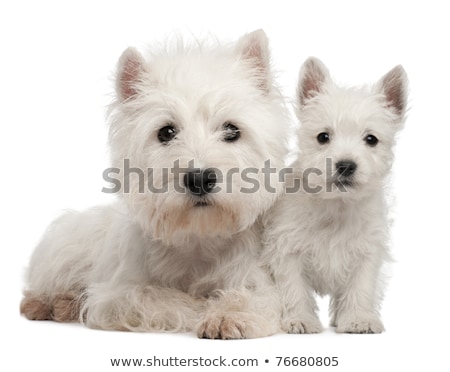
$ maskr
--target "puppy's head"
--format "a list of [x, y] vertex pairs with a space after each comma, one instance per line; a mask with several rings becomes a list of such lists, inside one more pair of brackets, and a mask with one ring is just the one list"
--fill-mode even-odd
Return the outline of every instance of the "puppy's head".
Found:
[[[129, 186], [122, 193], [139, 223], [155, 238], [174, 244], [191, 235], [206, 236], [228, 236], [245, 229], [255, 222], [256, 218], [273, 203], [279, 189], [275, 183], [266, 188], [267, 176], [262, 170], [269, 159], [273, 168], [281, 167], [286, 151], [287, 122], [281, 97], [272, 83], [267, 38], [261, 30], [246, 35], [233, 45], [202, 45], [188, 46], [179, 41], [175, 47], [165, 47], [163, 51], [156, 51], [146, 58], [134, 49], [127, 49], [120, 58], [116, 82], [117, 99], [112, 108], [110, 138], [114, 166], [120, 169], [120, 180], [123, 186]], [[127, 170], [124, 160], [128, 161], [130, 174], [127, 182]]]
[[403, 126], [407, 102], [407, 75], [401, 66], [395, 67], [380, 79], [373, 87], [345, 88], [338, 86], [331, 80], [329, 72], [322, 62], [315, 58], [309, 58], [303, 65], [300, 72], [298, 90], [298, 108], [297, 113], [301, 123], [299, 131], [299, 142], [300, 152], [297, 165], [303, 173], [305, 191], [325, 198], [346, 197], [357, 198], [368, 194], [380, 186], [391, 167], [393, 156], [393, 148], [396, 134]]

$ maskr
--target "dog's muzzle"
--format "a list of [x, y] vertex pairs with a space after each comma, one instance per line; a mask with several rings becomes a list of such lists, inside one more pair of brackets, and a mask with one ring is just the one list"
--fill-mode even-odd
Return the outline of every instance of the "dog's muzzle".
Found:
[[216, 185], [217, 179], [217, 175], [213, 169], [207, 169], [203, 170], [199, 169], [194, 170], [190, 171], [184, 175], [184, 184], [191, 194], [196, 196], [201, 197], [212, 192]]

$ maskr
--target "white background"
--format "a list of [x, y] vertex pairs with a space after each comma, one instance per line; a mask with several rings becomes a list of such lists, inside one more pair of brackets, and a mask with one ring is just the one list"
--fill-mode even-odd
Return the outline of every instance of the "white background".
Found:
[[[41, 370], [52, 371], [111, 371], [109, 358], [195, 357], [259, 358], [260, 366], [254, 370], [275, 370], [276, 356], [338, 356], [340, 365], [330, 369], [345, 371], [413, 370], [448, 371], [449, 301], [449, 186], [450, 135], [449, 104], [450, 100], [449, 13], [444, 2], [382, 1], [373, 2], [325, 1], [130, 1], [5, 1], [0, 4], [0, 101], [1, 201], [0, 268], [2, 297], [0, 369], [7, 371]], [[395, 262], [382, 313], [387, 331], [380, 335], [338, 335], [329, 329], [318, 335], [279, 335], [257, 340], [229, 341], [198, 340], [194, 335], [147, 334], [95, 331], [82, 326], [28, 321], [18, 315], [24, 273], [30, 254], [49, 222], [65, 208], [81, 209], [109, 200], [102, 192], [102, 170], [108, 165], [106, 143], [105, 107], [111, 100], [112, 84], [110, 78], [119, 55], [129, 45], [142, 47], [149, 43], [162, 40], [174, 31], [191, 37], [212, 34], [223, 40], [230, 40], [262, 27], [270, 38], [274, 62], [286, 95], [293, 98], [298, 69], [310, 54], [321, 58], [339, 81], [351, 84], [374, 82], [396, 64], [401, 63], [409, 74], [411, 93], [409, 118], [397, 145], [393, 184], [397, 200], [393, 215], [396, 221], [392, 233]], [[327, 325], [326, 302], [322, 302], [322, 319]]]

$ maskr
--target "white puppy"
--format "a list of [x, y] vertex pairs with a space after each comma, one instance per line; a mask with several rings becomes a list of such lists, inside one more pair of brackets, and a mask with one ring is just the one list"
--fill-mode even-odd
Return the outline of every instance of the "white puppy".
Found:
[[281, 291], [283, 305], [282, 326], [285, 331], [293, 333], [319, 333], [322, 327], [316, 313], [317, 309], [313, 293], [331, 296], [330, 313], [337, 332], [360, 333], [378, 333], [383, 331], [383, 325], [379, 317], [379, 306], [382, 295], [380, 268], [389, 257], [387, 248], [388, 236], [387, 212], [384, 191], [385, 182], [391, 167], [396, 133], [402, 128], [406, 108], [407, 78], [402, 66], [395, 67], [371, 88], [341, 88], [331, 80], [328, 70], [318, 59], [310, 58], [303, 65], [300, 72], [298, 91], [298, 114], [301, 124], [299, 132], [299, 156], [294, 166], [294, 174], [287, 183], [286, 193], [272, 209], [265, 220], [265, 258]]
[[27, 276], [27, 286], [20, 310], [28, 319], [79, 320], [94, 328], [145, 331], [196, 331], [200, 338], [249, 338], [269, 335], [279, 330], [279, 301], [269, 274], [260, 267], [257, 259], [260, 252], [260, 230], [256, 221], [273, 203], [281, 187], [266, 185], [267, 173], [262, 170], [269, 159], [273, 168], [281, 167], [287, 151], [285, 137], [288, 125], [282, 98], [272, 81], [267, 37], [261, 30], [242, 37], [235, 45], [196, 44], [191, 47], [180, 41], [173, 47], [162, 47], [145, 58], [135, 49], [127, 49], [120, 58], [116, 81], [116, 98], [110, 112], [110, 143], [113, 168], [104, 177], [120, 189], [120, 198], [112, 205], [94, 208], [81, 213], [68, 213], [53, 223], [32, 256]]

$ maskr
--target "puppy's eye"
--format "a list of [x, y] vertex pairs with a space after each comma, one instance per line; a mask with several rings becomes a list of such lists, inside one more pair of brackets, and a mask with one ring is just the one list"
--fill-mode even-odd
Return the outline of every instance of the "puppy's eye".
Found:
[[229, 142], [233, 142], [239, 139], [240, 137], [240, 132], [239, 128], [234, 125], [234, 124], [230, 122], [226, 122], [223, 124], [224, 138], [223, 136], [224, 141]]
[[161, 143], [165, 144], [172, 140], [176, 137], [177, 131], [175, 127], [171, 125], [166, 125], [159, 130], [158, 135], [158, 139]]
[[376, 146], [379, 141], [378, 140], [376, 136], [368, 134], [364, 139], [367, 144], [368, 145], [372, 147]]
[[325, 132], [321, 132], [323, 133], [319, 133], [317, 137], [317, 140], [320, 144], [324, 144], [329, 142], [330, 141], [330, 137], [329, 133]]

